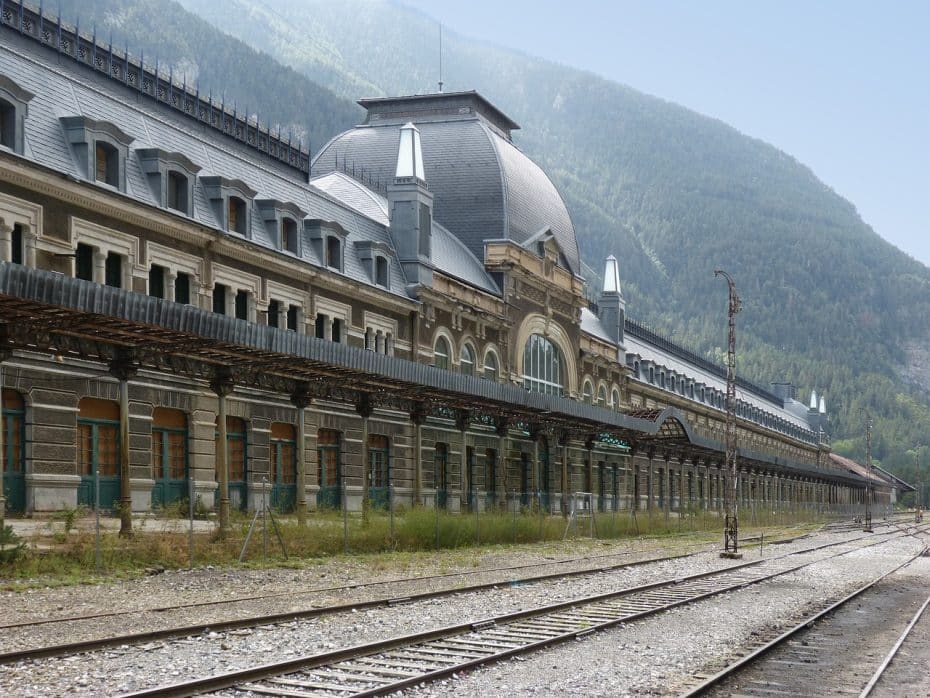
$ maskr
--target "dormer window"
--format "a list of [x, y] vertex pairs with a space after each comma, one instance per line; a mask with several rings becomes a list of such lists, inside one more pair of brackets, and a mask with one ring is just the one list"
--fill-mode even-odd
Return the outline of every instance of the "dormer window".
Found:
[[218, 176], [202, 176], [200, 180], [204, 188], [204, 193], [211, 204], [218, 223], [220, 227], [230, 232], [239, 234], [245, 237], [251, 237], [251, 213], [250, 208], [256, 192], [240, 180], [226, 178]]
[[281, 224], [281, 249], [296, 255], [298, 251], [297, 223], [292, 218], [283, 218]]
[[19, 154], [23, 154], [24, 146], [24, 123], [27, 112], [27, 103], [33, 98], [33, 94], [21, 88], [14, 82], [5, 76], [0, 75], [0, 145]]
[[110, 144], [104, 141], [97, 141], [95, 145], [95, 177], [96, 181], [101, 182], [113, 187], [118, 188], [120, 183], [119, 176], [119, 154], [116, 148]]
[[326, 236], [326, 247], [325, 266], [342, 271], [342, 247], [341, 240], [334, 235]]
[[142, 169], [147, 176], [152, 191], [161, 207], [180, 212], [188, 216], [192, 215], [193, 181], [201, 168], [181, 153], [164, 151], [158, 148], [148, 148], [135, 151]]
[[229, 196], [227, 206], [227, 231], [245, 235], [246, 230], [245, 226], [246, 220], [246, 205], [244, 200], [234, 196]]
[[0, 145], [16, 152], [16, 117], [17, 119], [16, 107], [8, 101], [0, 98]]
[[390, 263], [389, 259], [393, 257], [394, 251], [389, 245], [383, 242], [370, 240], [354, 241], [354, 245], [360, 263], [364, 267], [373, 283], [384, 288], [390, 288]]
[[275, 199], [261, 198], [254, 202], [257, 211], [264, 223], [267, 235], [273, 245], [279, 250], [288, 252], [297, 256], [301, 255], [300, 237], [298, 233], [298, 221], [304, 218], [305, 212], [293, 203]]
[[115, 125], [105, 121], [99, 121], [83, 116], [69, 116], [60, 118], [68, 142], [72, 145], [78, 163], [87, 178], [115, 188], [125, 192], [125, 166], [129, 146], [134, 139]]
[[169, 171], [167, 178], [167, 208], [174, 210], [180, 211], [186, 214], [190, 214], [188, 191], [188, 178], [180, 172], [174, 171]]
[[[338, 222], [315, 219], [308, 219], [304, 221], [305, 231], [319, 264], [332, 269], [343, 271], [345, 248], [348, 233]], [[381, 246], [381, 243], [372, 243], [366, 240], [368, 253], [370, 258], [372, 247]], [[366, 249], [358, 248], [360, 256], [364, 257]], [[357, 247], [361, 243], [356, 243]]]
[[388, 264], [387, 259], [381, 256], [375, 257], [375, 283], [380, 286], [384, 287], [388, 287]]

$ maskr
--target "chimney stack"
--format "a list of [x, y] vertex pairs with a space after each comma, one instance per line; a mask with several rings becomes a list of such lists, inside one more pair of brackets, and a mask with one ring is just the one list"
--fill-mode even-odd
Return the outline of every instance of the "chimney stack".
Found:
[[432, 286], [431, 236], [433, 195], [426, 184], [419, 130], [409, 121], [400, 130], [398, 155], [394, 182], [387, 187], [390, 221], [390, 231], [399, 261], [410, 284]]

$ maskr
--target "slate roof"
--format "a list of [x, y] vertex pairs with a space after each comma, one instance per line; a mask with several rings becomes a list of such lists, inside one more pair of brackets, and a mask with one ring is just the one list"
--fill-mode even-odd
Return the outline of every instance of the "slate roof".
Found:
[[[136, 91], [104, 76], [29, 39], [2, 26], [3, 43], [0, 47], [0, 72], [36, 96], [29, 102], [25, 123], [24, 156], [44, 166], [112, 192], [113, 188], [88, 179], [78, 166], [59, 119], [65, 116], [84, 116], [116, 125], [132, 138], [126, 163], [126, 196], [151, 206], [160, 206], [133, 151], [149, 147], [181, 153], [201, 168], [198, 177], [217, 175], [230, 179], [239, 179], [257, 192], [255, 199], [269, 198], [296, 204], [309, 218], [338, 222], [348, 233], [344, 254], [344, 275], [358, 282], [374, 285], [353, 243], [368, 240], [381, 242], [392, 249], [385, 198], [344, 174], [334, 173], [307, 183], [300, 172], [168, 108], [140, 96]], [[433, 234], [437, 252], [433, 263], [438, 270], [499, 296], [499, 290], [480, 263], [438, 225]], [[224, 232], [201, 185], [194, 183], [191, 218], [199, 223]], [[276, 249], [257, 207], [253, 205], [250, 226], [251, 241], [263, 247]], [[389, 292], [406, 296], [407, 282], [399, 262], [390, 264]], [[303, 230], [302, 259], [313, 266], [323, 266]]]
[[[459, 114], [425, 113], [412, 119], [419, 129], [427, 184], [434, 195], [434, 217], [464, 243], [477, 258], [483, 259], [485, 239], [509, 239], [520, 245], [546, 227], [550, 229], [562, 248], [569, 271], [580, 275], [580, 258], [573, 224], [563, 200], [545, 172], [497, 130], [476, 115], [466, 118]], [[314, 176], [345, 169], [365, 172], [365, 176], [384, 183], [393, 180], [401, 122], [396, 119], [388, 119], [391, 123], [382, 124], [378, 121], [356, 127], [332, 139], [313, 160], [310, 170]], [[435, 101], [437, 94], [422, 98]]]

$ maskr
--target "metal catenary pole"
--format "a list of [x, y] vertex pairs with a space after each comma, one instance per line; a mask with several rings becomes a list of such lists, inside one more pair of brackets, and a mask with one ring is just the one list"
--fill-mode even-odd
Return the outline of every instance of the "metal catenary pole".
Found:
[[922, 447], [919, 443], [916, 450], [916, 487], [917, 491], [916, 495], [915, 520], [916, 523], [921, 523], [923, 518], [922, 511], [922, 502], [921, 498], [922, 494], [920, 470], [920, 452]]
[[870, 413], [866, 410], [862, 410], [866, 417], [866, 458], [868, 473], [866, 492], [865, 512], [863, 532], [872, 532], [873, 529], [872, 524], [871, 503], [872, 497], [872, 450], [871, 446], [872, 440], [872, 419]]
[[738, 496], [737, 441], [735, 413], [736, 405], [736, 329], [735, 317], [741, 309], [741, 301], [736, 292], [735, 284], [731, 276], [724, 270], [715, 270], [714, 275], [723, 277], [728, 285], [728, 335], [727, 358], [726, 409], [725, 433], [726, 437], [726, 462], [730, 480], [727, 493], [726, 508], [723, 557], [739, 557], [738, 548]]

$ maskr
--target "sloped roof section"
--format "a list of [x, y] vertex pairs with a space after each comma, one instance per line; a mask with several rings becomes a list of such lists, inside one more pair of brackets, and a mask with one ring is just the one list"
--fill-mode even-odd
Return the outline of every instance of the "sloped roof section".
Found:
[[564, 253], [564, 262], [572, 273], [581, 274], [580, 258], [574, 228], [564, 201], [544, 171], [517, 148], [500, 128], [477, 112], [460, 112], [457, 99], [427, 95], [433, 109], [416, 112], [411, 107], [416, 98], [404, 98], [407, 109], [399, 118], [373, 119], [338, 136], [328, 143], [312, 162], [312, 176], [319, 176], [334, 171], [353, 171], [386, 187], [394, 178], [401, 121], [410, 119], [420, 131], [427, 184], [434, 195], [433, 217], [467, 246], [478, 259], [483, 259], [485, 240], [506, 239], [522, 244], [543, 229], [550, 229]]

